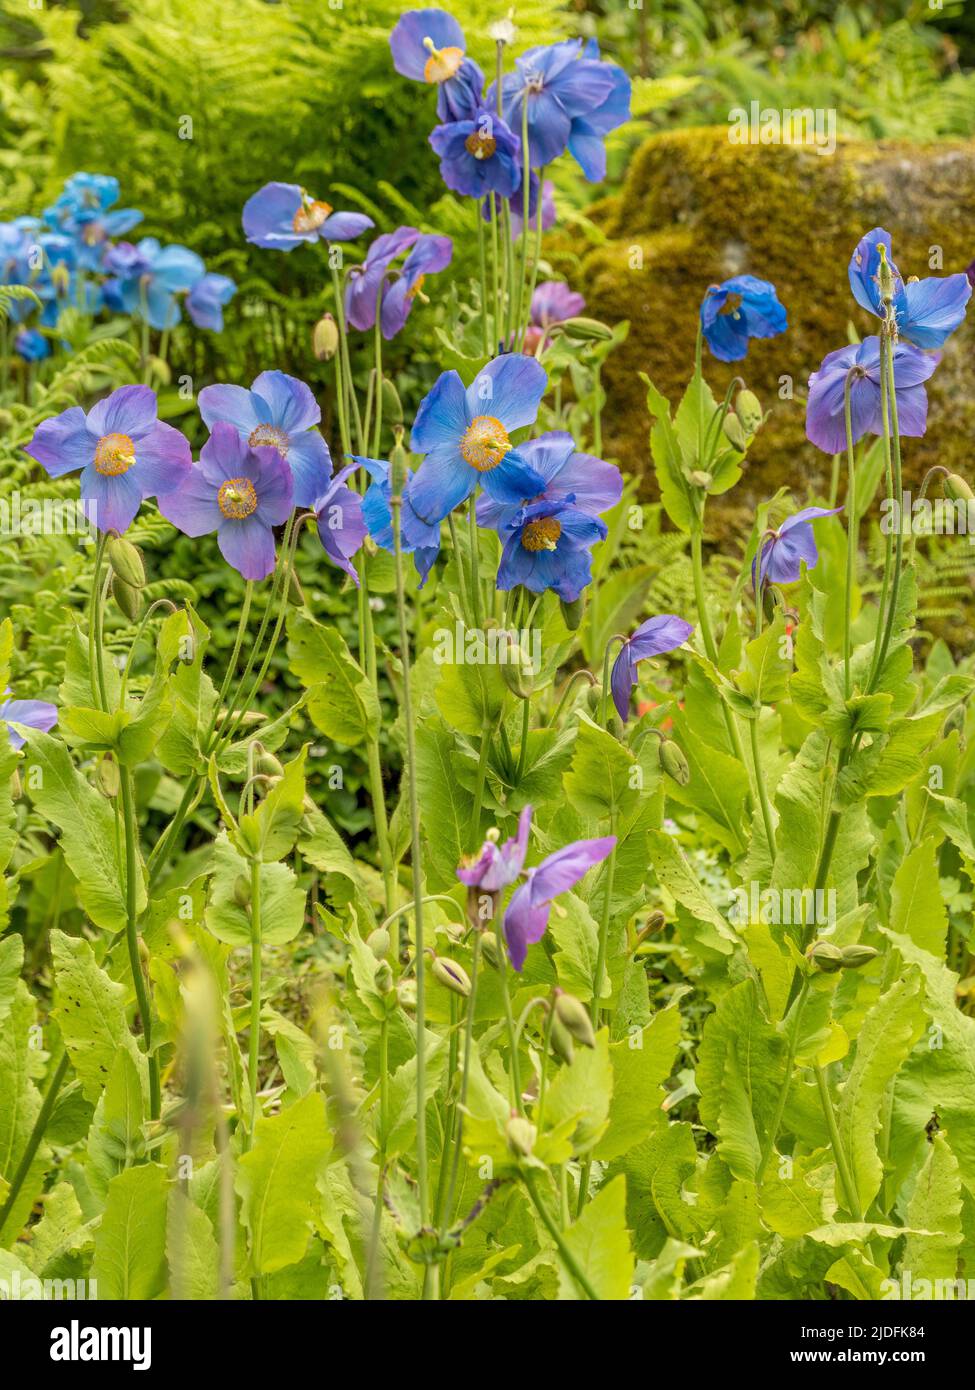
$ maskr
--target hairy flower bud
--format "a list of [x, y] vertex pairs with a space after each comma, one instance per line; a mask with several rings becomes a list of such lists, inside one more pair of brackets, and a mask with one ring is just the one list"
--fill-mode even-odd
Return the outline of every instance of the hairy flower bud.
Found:
[[500, 969], [502, 962], [497, 936], [491, 931], [483, 931], [480, 936], [480, 952], [490, 966], [495, 969]]
[[250, 878], [245, 874], [239, 874], [235, 881], [233, 889], [233, 900], [238, 907], [245, 908], [249, 906], [251, 899], [251, 885]]
[[332, 359], [338, 350], [339, 342], [339, 331], [335, 320], [331, 312], [326, 312], [314, 326], [312, 336], [312, 344], [314, 354], [318, 361], [326, 362]]
[[110, 536], [107, 542], [106, 551], [113, 572], [134, 589], [140, 590], [146, 585], [146, 577], [143, 559], [140, 552], [131, 542], [120, 536]]
[[664, 913], [658, 909], [650, 913], [645, 922], [638, 932], [636, 938], [636, 944], [639, 945], [650, 936], [662, 930], [666, 923], [666, 918]]
[[585, 608], [585, 601], [581, 595], [576, 599], [570, 602], [560, 598], [560, 607], [563, 620], [569, 631], [577, 631], [581, 623]]
[[111, 580], [111, 593], [122, 613], [132, 622], [138, 621], [142, 611], [142, 597], [141, 590], [129, 584], [117, 573], [113, 573]]
[[392, 424], [403, 424], [403, 412], [402, 403], [398, 392], [394, 384], [388, 377], [384, 377], [382, 385], [382, 396], [384, 416]]
[[813, 943], [806, 952], [806, 957], [815, 968], [824, 973], [835, 973], [844, 967], [843, 950], [832, 943], [820, 940]]
[[725, 416], [722, 426], [723, 433], [737, 450], [744, 452], [747, 446], [748, 437], [737, 415], [729, 413]]
[[759, 399], [752, 391], [745, 389], [738, 393], [735, 402], [735, 414], [743, 429], [747, 435], [754, 435], [763, 422], [764, 414]]
[[101, 791], [107, 798], [114, 798], [118, 796], [120, 789], [120, 775], [118, 765], [110, 755], [106, 755], [99, 761], [96, 771], [96, 777]]
[[572, 338], [583, 341], [610, 341], [612, 337], [612, 330], [605, 324], [590, 317], [573, 317], [562, 322], [561, 327], [563, 333]]
[[555, 1013], [552, 1021], [550, 1035], [550, 1040], [553, 1053], [569, 1065], [573, 1063], [575, 1052], [572, 1036]]
[[945, 477], [942, 484], [942, 489], [946, 498], [952, 501], [975, 502], [975, 493], [965, 478], [955, 472]]
[[379, 927], [370, 932], [366, 939], [366, 944], [377, 959], [383, 959], [388, 955], [391, 943], [390, 932], [384, 927]]
[[534, 690], [534, 671], [532, 663], [526, 652], [510, 636], [504, 648], [504, 656], [500, 663], [500, 669], [503, 681], [512, 694], [522, 700], [529, 700]]
[[471, 981], [465, 970], [456, 962], [448, 958], [435, 957], [431, 967], [434, 977], [448, 989], [464, 998], [469, 997], [471, 990]]
[[379, 960], [374, 973], [374, 983], [378, 991], [384, 995], [392, 993], [395, 988], [395, 978], [390, 963], [386, 960]]
[[878, 957], [879, 953], [876, 949], [869, 946], [857, 943], [841, 948], [841, 954], [842, 958], [841, 965], [843, 969], [858, 969]]
[[284, 771], [283, 765], [275, 755], [260, 744], [255, 744], [255, 750], [257, 755], [255, 759], [254, 768], [255, 773], [267, 776], [279, 777], [283, 775]]
[[684, 753], [672, 739], [664, 739], [659, 741], [658, 751], [660, 764], [665, 773], [681, 786], [687, 785], [690, 780], [690, 768]]
[[595, 1048], [595, 1034], [589, 1012], [578, 998], [561, 990], [555, 990], [554, 1007], [557, 1019], [567, 1030], [575, 1042], [589, 1048]]
[[513, 1114], [507, 1122], [506, 1133], [509, 1147], [514, 1154], [527, 1158], [532, 1152], [537, 1135], [536, 1127], [524, 1116]]

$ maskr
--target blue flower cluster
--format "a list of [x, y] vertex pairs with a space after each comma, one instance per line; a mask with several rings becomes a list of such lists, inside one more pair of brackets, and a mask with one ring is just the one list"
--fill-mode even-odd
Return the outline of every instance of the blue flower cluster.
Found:
[[[208, 272], [200, 256], [181, 245], [162, 246], [155, 238], [144, 238], [135, 244], [119, 239], [143, 221], [143, 213], [135, 208], [116, 208], [120, 194], [118, 180], [112, 176], [79, 172], [67, 179], [61, 193], [39, 218], [25, 216], [0, 224], [0, 286], [28, 285], [42, 301], [40, 311], [31, 300], [16, 301], [10, 315], [21, 327], [14, 341], [15, 350], [27, 361], [36, 362], [49, 355], [62, 313], [70, 306], [92, 316], [104, 309], [141, 319], [159, 331], [171, 328], [181, 319], [181, 299], [194, 325], [219, 332], [223, 327], [223, 309], [237, 291], [234, 282], [226, 276]], [[27, 320], [36, 314], [35, 326], [27, 326]]]

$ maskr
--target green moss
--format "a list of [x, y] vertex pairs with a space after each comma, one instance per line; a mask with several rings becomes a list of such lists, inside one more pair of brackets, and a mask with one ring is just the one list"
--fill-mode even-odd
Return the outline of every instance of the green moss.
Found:
[[[732, 145], [724, 128], [683, 131], [651, 138], [636, 153], [619, 197], [603, 200], [589, 213], [609, 240], [583, 257], [570, 276], [587, 297], [587, 312], [609, 322], [630, 319], [630, 336], [603, 371], [609, 402], [604, 430], [605, 449], [644, 479], [648, 497], [656, 493], [648, 453], [648, 425], [639, 371], [645, 371], [675, 403], [691, 369], [699, 303], [707, 285], [746, 271], [775, 282], [790, 319], [786, 336], [753, 343], [746, 361], [732, 366], [707, 358], [706, 374], [718, 395], [739, 372], [773, 414], [753, 447], [744, 479], [728, 498], [712, 503], [725, 528], [786, 482], [798, 491], [828, 489], [831, 460], [804, 440], [806, 382], [827, 352], [846, 343], [850, 322], [862, 337], [876, 330], [876, 321], [858, 308], [849, 291], [846, 266], [858, 238], [876, 224], [889, 228], [902, 274], [928, 275], [930, 247], [942, 248], [943, 274], [961, 270], [975, 257], [975, 143], [848, 142], [829, 157], [804, 147]], [[971, 442], [975, 432], [975, 360], [970, 323], [952, 338], [930, 386], [929, 430], [924, 439], [905, 443], [905, 480], [908, 487], [937, 461], [971, 474]], [[794, 399], [780, 398], [781, 378], [792, 379]]]

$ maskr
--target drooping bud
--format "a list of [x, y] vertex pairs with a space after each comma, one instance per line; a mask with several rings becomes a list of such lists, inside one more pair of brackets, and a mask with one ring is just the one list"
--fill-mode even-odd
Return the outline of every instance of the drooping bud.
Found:
[[583, 341], [610, 341], [612, 337], [612, 330], [605, 324], [600, 321], [587, 317], [574, 317], [561, 322], [561, 328], [564, 333], [571, 338]]
[[245, 874], [239, 874], [235, 881], [233, 891], [233, 898], [235, 903], [238, 907], [245, 908], [249, 906], [251, 899], [251, 883], [249, 877]]
[[660, 764], [665, 773], [681, 786], [687, 785], [691, 776], [689, 764], [682, 750], [672, 739], [661, 739], [658, 751]]
[[416, 992], [416, 980], [412, 977], [401, 977], [397, 983], [397, 994], [400, 1005], [406, 1012], [414, 1012], [416, 1008], [417, 997]]
[[536, 1127], [525, 1117], [514, 1113], [508, 1121], [506, 1127], [506, 1133], [509, 1147], [513, 1153], [522, 1157], [528, 1157], [532, 1152], [537, 1135]]
[[388, 956], [391, 943], [390, 932], [384, 927], [377, 927], [366, 937], [366, 944], [377, 959], [382, 959]]
[[646, 939], [660, 931], [666, 924], [666, 918], [664, 913], [658, 909], [650, 913], [642, 927], [638, 932], [636, 938], [636, 945], [639, 946]]
[[392, 425], [403, 424], [403, 412], [402, 403], [398, 392], [394, 384], [388, 377], [383, 377], [382, 393], [384, 416]]
[[575, 1042], [589, 1048], [595, 1048], [595, 1034], [589, 1013], [580, 1000], [558, 988], [554, 993], [554, 1008], [557, 1019], [564, 1026]]
[[729, 412], [724, 418], [722, 429], [726, 437], [738, 451], [744, 452], [747, 446], [747, 435], [737, 415]]
[[491, 967], [498, 970], [501, 966], [502, 960], [497, 937], [493, 932], [483, 931], [480, 937], [480, 952]]
[[966, 503], [975, 502], [975, 493], [965, 478], [959, 474], [953, 473], [943, 478], [942, 489], [946, 498], [952, 501], [961, 501]]
[[254, 773], [268, 776], [279, 777], [283, 775], [284, 771], [283, 765], [275, 754], [266, 749], [263, 745], [258, 743], [255, 748], [257, 754], [254, 765]]
[[868, 964], [872, 960], [878, 957], [879, 953], [876, 949], [866, 945], [857, 943], [843, 947], [841, 951], [842, 959], [841, 964], [843, 969], [857, 969]]
[[601, 682], [596, 682], [588, 687], [586, 697], [588, 707], [591, 713], [598, 716], [600, 712], [601, 708], [603, 693], [603, 688]]
[[331, 312], [326, 312], [316, 323], [313, 328], [312, 339], [313, 352], [317, 360], [324, 362], [330, 361], [335, 355], [339, 346], [339, 331], [335, 320]]
[[570, 602], [560, 598], [560, 607], [563, 620], [568, 631], [577, 631], [581, 623], [585, 607], [585, 599], [581, 596]]
[[843, 950], [832, 943], [821, 940], [813, 943], [806, 952], [806, 957], [815, 968], [824, 973], [830, 974], [835, 973], [842, 969], [844, 964]]
[[507, 688], [520, 700], [529, 700], [534, 690], [534, 668], [529, 656], [510, 635], [504, 650], [504, 656], [500, 664], [501, 675]]
[[141, 590], [132, 586], [122, 579], [118, 573], [113, 573], [111, 580], [111, 593], [122, 613], [132, 622], [138, 621], [142, 611], [142, 597]]
[[379, 993], [386, 995], [392, 993], [395, 988], [395, 979], [391, 965], [387, 960], [380, 960], [374, 972], [374, 983]]
[[552, 1020], [550, 1035], [551, 1046], [554, 1054], [563, 1060], [566, 1064], [571, 1065], [574, 1059], [574, 1046], [572, 1036], [556, 1014]]
[[120, 536], [110, 536], [107, 542], [106, 551], [113, 572], [134, 589], [140, 590], [146, 585], [146, 577], [143, 559], [140, 552], [130, 541]]
[[120, 777], [118, 765], [110, 755], [106, 755], [99, 761], [96, 771], [96, 777], [101, 791], [107, 798], [114, 798], [118, 796], [120, 789]]
[[743, 429], [747, 435], [753, 435], [763, 423], [764, 415], [759, 399], [752, 391], [745, 389], [738, 393], [735, 402], [735, 414]]
[[450, 959], [438, 956], [434, 958], [431, 969], [434, 977], [448, 989], [464, 998], [469, 997], [471, 990], [471, 981], [465, 970], [456, 962]]

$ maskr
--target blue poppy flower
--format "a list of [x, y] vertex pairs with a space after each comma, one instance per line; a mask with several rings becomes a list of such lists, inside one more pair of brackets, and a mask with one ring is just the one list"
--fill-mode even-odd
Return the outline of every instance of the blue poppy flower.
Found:
[[355, 471], [356, 463], [350, 463], [331, 479], [321, 494], [312, 505], [316, 518], [319, 537], [326, 553], [332, 561], [346, 572], [358, 586], [359, 577], [351, 561], [360, 548], [368, 531], [363, 511], [363, 499], [346, 485], [346, 480]]
[[881, 228], [875, 228], [861, 239], [853, 253], [849, 266], [849, 277], [851, 289], [859, 305], [876, 316], [883, 318], [884, 310], [879, 287], [880, 246], [884, 246], [893, 284], [893, 306], [899, 337], [921, 349], [939, 349], [962, 321], [972, 292], [972, 286], [966, 273], [961, 272], [944, 277], [910, 278], [905, 283], [893, 260], [890, 234]]
[[52, 351], [49, 339], [35, 329], [22, 329], [16, 336], [14, 340], [14, 349], [25, 362], [35, 363], [48, 357]]
[[814, 568], [819, 559], [811, 520], [837, 514], [842, 508], [826, 509], [819, 507], [808, 507], [788, 518], [778, 529], [773, 536], [766, 539], [761, 551], [760, 561], [753, 562], [753, 579], [757, 565], [762, 586], [769, 583], [783, 584], [795, 582], [800, 578], [803, 562], [808, 570]]
[[[532, 500], [558, 501], [571, 500], [577, 508], [596, 517], [610, 509], [620, 500], [623, 485], [620, 471], [615, 465], [576, 450], [572, 436], [564, 431], [544, 433], [518, 446], [519, 457], [543, 479], [543, 488]], [[482, 493], [477, 502], [476, 517], [479, 526], [492, 528], [503, 534], [520, 513], [522, 502], [504, 503]]]
[[497, 580], [497, 589], [505, 591], [522, 585], [536, 594], [551, 589], [566, 602], [574, 602], [591, 580], [591, 545], [607, 536], [607, 527], [603, 521], [574, 505], [571, 494], [567, 498], [535, 501], [524, 506], [507, 526]]
[[[0, 724], [6, 725], [10, 744], [13, 749], [18, 750], [24, 746], [25, 741], [24, 736], [11, 726], [15, 724], [47, 733], [57, 724], [58, 716], [57, 706], [47, 702], [36, 700], [6, 699], [0, 702]], [[9, 696], [11, 691], [4, 692]]]
[[389, 39], [395, 71], [412, 80], [438, 85], [437, 115], [442, 122], [451, 122], [470, 118], [481, 102], [484, 85], [483, 73], [476, 63], [465, 56], [465, 37], [458, 21], [444, 11], [433, 8], [403, 13], [392, 32]]
[[45, 219], [53, 226], [77, 239], [79, 247], [79, 265], [86, 270], [100, 270], [104, 251], [111, 238], [122, 236], [143, 221], [144, 214], [135, 208], [112, 209], [120, 194], [118, 179], [110, 176], [80, 172], [66, 180], [63, 191], [52, 205], [45, 210]]
[[511, 129], [521, 132], [523, 104], [528, 103], [527, 125], [531, 165], [535, 167], [549, 164], [575, 143], [574, 153], [588, 179], [606, 169], [604, 152], [601, 162], [596, 149], [607, 132], [629, 118], [629, 80], [621, 69], [587, 55], [587, 46], [580, 40], [574, 39], [529, 49], [516, 60], [516, 72], [507, 74], [502, 81], [503, 113]]
[[[356, 463], [364, 467], [373, 480], [362, 498], [362, 514], [372, 539], [382, 548], [389, 552], [395, 552], [391, 500], [390, 466], [388, 462], [353, 455]], [[422, 589], [440, 550], [440, 524], [424, 522], [416, 513], [409, 499], [408, 486], [404, 493], [400, 517], [401, 547], [404, 553], [412, 553]], [[407, 486], [414, 475], [407, 469]]]
[[374, 225], [373, 220], [364, 214], [349, 212], [335, 212], [330, 204], [314, 198], [298, 185], [271, 181], [248, 199], [242, 212], [242, 225], [248, 242], [265, 249], [275, 249], [287, 252], [302, 244], [310, 244], [318, 240], [329, 242], [342, 242], [354, 240]]
[[[806, 434], [810, 441], [830, 455], [840, 453], [846, 449], [845, 409], [845, 386], [848, 373], [856, 368], [850, 387], [851, 429], [854, 444], [867, 433], [879, 435], [883, 432], [880, 377], [880, 340], [875, 334], [858, 344], [849, 345], [827, 354], [818, 371], [810, 375], [806, 417]], [[908, 437], [922, 437], [926, 431], [927, 399], [924, 383], [937, 368], [938, 355], [927, 354], [908, 344], [899, 342], [894, 346], [893, 367], [899, 434]]]
[[181, 311], [175, 295], [187, 292], [205, 275], [205, 267], [201, 258], [183, 245], [174, 244], [163, 247], [156, 238], [144, 238], [136, 244], [119, 243], [105, 252], [104, 267], [111, 278], [103, 288], [109, 306], [139, 318], [145, 317], [152, 328], [160, 331], [171, 328], [181, 320]]
[[434, 151], [441, 157], [440, 174], [448, 188], [462, 195], [480, 198], [492, 193], [509, 198], [521, 185], [520, 142], [497, 113], [482, 106], [468, 119], [437, 126], [428, 138]]
[[218, 422], [228, 422], [235, 427], [240, 437], [253, 448], [272, 446], [288, 464], [293, 479], [294, 502], [297, 507], [311, 507], [326, 487], [332, 475], [332, 462], [328, 445], [316, 427], [321, 417], [320, 408], [311, 390], [305, 383], [278, 370], [261, 372], [249, 389], [234, 385], [221, 384], [205, 387], [199, 392], [198, 403], [201, 416], [209, 429], [214, 430]]
[[293, 508], [293, 486], [291, 472], [276, 448], [268, 446], [249, 447], [232, 425], [220, 420], [178, 489], [158, 496], [159, 512], [188, 536], [197, 537], [215, 532], [221, 555], [247, 580], [262, 580], [274, 571], [276, 561], [274, 527], [286, 521]]
[[221, 332], [223, 328], [223, 308], [235, 295], [237, 287], [234, 281], [228, 277], [208, 271], [191, 288], [186, 299], [186, 309], [195, 327]]
[[674, 650], [690, 637], [694, 627], [675, 615], [667, 614], [654, 617], [641, 624], [629, 639], [622, 644], [613, 666], [610, 683], [613, 700], [621, 721], [625, 724], [628, 720], [631, 695], [639, 680], [637, 667], [639, 662]]
[[190, 444], [180, 432], [157, 419], [157, 396], [148, 386], [132, 385], [119, 388], [86, 412], [76, 405], [42, 422], [24, 450], [56, 478], [81, 469], [81, 494], [87, 514], [100, 531], [124, 532], [132, 522], [144, 498], [174, 491], [188, 475], [191, 461]]
[[772, 338], [787, 329], [787, 312], [779, 301], [774, 285], [750, 275], [740, 275], [708, 288], [700, 308], [701, 329], [713, 355], [721, 361], [739, 361], [747, 355], [749, 338]]
[[399, 274], [384, 288], [381, 309], [381, 331], [384, 338], [390, 340], [403, 328], [417, 298], [422, 296], [422, 286], [427, 275], [441, 271], [451, 262], [453, 251], [452, 239], [447, 236], [421, 235], [410, 251]]
[[500, 356], [485, 366], [466, 390], [457, 371], [443, 372], [418, 409], [411, 436], [412, 451], [426, 455], [406, 491], [418, 516], [429, 524], [437, 524], [472, 493], [479, 483], [493, 499], [509, 504], [540, 495], [546, 480], [525, 462], [511, 444], [510, 432], [534, 423], [547, 382], [546, 373], [536, 360], [518, 353]]

